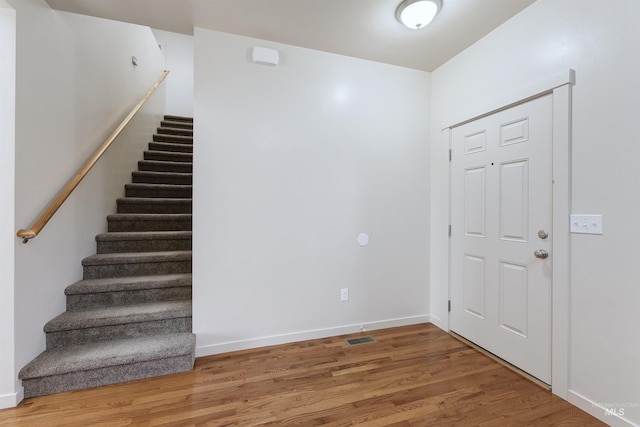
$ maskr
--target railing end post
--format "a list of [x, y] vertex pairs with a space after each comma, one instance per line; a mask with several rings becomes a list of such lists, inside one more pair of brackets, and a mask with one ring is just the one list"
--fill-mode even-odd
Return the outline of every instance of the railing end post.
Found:
[[31, 230], [22, 230], [22, 229], [17, 232], [17, 237], [22, 238], [22, 243], [25, 244], [29, 242], [32, 238], [36, 237], [37, 233]]

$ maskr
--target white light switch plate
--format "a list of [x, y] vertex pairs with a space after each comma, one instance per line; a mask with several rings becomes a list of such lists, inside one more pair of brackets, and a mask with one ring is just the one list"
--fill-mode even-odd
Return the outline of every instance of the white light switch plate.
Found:
[[598, 234], [603, 234], [603, 220], [602, 215], [585, 215], [572, 214], [570, 217], [570, 229], [571, 233]]

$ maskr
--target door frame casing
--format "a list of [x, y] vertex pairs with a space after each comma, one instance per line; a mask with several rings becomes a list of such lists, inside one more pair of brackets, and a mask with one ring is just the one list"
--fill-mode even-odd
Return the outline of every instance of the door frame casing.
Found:
[[15, 316], [14, 263], [16, 246], [14, 213], [15, 207], [15, 157], [16, 75], [16, 30], [17, 14], [12, 6], [0, 0], [0, 58], [0, 255], [0, 410], [17, 406], [23, 398], [23, 391], [18, 379], [15, 358]]
[[[451, 129], [466, 123], [548, 94], [552, 94], [552, 223], [553, 236], [552, 249], [553, 262], [552, 277], [551, 337], [552, 393], [568, 401], [569, 379], [570, 331], [570, 315], [571, 311], [570, 298], [571, 279], [570, 272], [570, 241], [569, 218], [571, 210], [571, 125], [572, 87], [575, 83], [575, 70], [568, 70], [491, 102], [478, 110], [448, 121], [449, 124], [442, 129], [442, 141], [451, 149]], [[447, 254], [448, 295], [446, 302], [447, 306], [451, 296], [451, 243], [450, 238]], [[449, 224], [451, 224], [451, 164], [449, 164]], [[448, 314], [446, 328], [450, 332], [450, 314]], [[448, 313], [448, 307], [443, 311]]]

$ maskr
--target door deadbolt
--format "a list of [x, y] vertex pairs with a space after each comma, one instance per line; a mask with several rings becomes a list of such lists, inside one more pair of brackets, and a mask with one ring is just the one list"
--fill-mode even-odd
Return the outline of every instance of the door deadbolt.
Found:
[[542, 229], [540, 230], [539, 230], [537, 234], [540, 239], [547, 239], [549, 235], [547, 231]]

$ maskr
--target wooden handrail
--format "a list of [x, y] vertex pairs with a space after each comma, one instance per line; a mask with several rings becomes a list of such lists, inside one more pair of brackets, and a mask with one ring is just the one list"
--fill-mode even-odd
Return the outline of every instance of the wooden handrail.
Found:
[[160, 78], [142, 98], [137, 104], [109, 136], [87, 160], [84, 164], [58, 193], [40, 215], [28, 229], [22, 229], [17, 232], [17, 236], [23, 238], [23, 243], [27, 243], [31, 239], [36, 237], [72, 192], [111, 145], [135, 115], [166, 78], [170, 71], [166, 69]]

